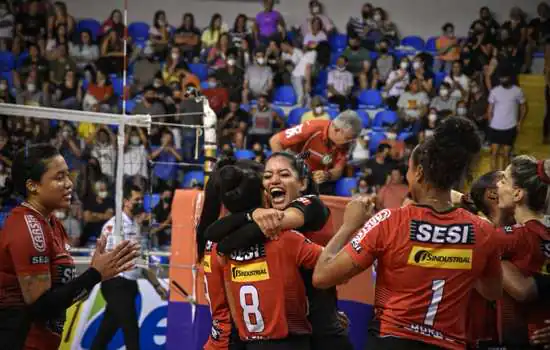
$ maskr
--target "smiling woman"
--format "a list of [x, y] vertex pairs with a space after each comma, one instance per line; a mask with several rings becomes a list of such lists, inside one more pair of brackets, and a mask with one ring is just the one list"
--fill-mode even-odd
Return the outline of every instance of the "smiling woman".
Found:
[[136, 246], [124, 241], [112, 251], [105, 254], [105, 239], [99, 240], [89, 269], [77, 278], [73, 261], [69, 253], [68, 237], [61, 222], [53, 215], [55, 210], [69, 208], [73, 187], [66, 162], [55, 147], [46, 144], [27, 147], [17, 153], [12, 169], [15, 191], [24, 198], [24, 202], [12, 210], [0, 235], [0, 349], [23, 349], [53, 350], [58, 348], [65, 318], [65, 310], [76, 301], [83, 297], [98, 283], [132, 267], [132, 260], [138, 255]]

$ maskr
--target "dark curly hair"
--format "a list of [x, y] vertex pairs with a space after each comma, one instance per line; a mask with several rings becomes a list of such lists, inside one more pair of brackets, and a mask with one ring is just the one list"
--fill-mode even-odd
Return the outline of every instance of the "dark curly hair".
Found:
[[57, 148], [49, 144], [37, 144], [33, 145], [27, 146], [17, 151], [12, 167], [13, 190], [19, 195], [26, 198], [28, 196], [26, 184], [28, 180], [39, 182], [48, 169], [48, 165], [52, 158], [60, 154]]
[[476, 125], [468, 119], [461, 117], [450, 117], [445, 119], [436, 127], [433, 137], [428, 138], [425, 142], [416, 147], [412, 155], [413, 163], [417, 166], [422, 166], [425, 180], [430, 183], [436, 188], [443, 190], [451, 189], [459, 184], [464, 177], [469, 176], [472, 164], [474, 160], [481, 150], [481, 141], [478, 135]]
[[468, 199], [464, 198], [463, 205], [469, 210], [475, 214], [480, 212], [487, 216], [491, 213], [486, 201], [485, 202], [485, 197], [487, 190], [496, 188], [497, 183], [502, 175], [502, 172], [498, 171], [492, 171], [483, 175], [478, 178], [472, 183], [471, 188], [469, 194]]
[[550, 181], [550, 160], [538, 161], [533, 156], [521, 155], [513, 158], [510, 165], [511, 169], [511, 175], [514, 185], [525, 190], [527, 193], [527, 203], [528, 208], [536, 212], [542, 212], [546, 210], [547, 204], [546, 202], [549, 190]]

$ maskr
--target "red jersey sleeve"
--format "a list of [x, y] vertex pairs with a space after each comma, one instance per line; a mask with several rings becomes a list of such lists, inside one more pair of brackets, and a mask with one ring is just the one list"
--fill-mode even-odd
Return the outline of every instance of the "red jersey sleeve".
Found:
[[306, 123], [300, 124], [282, 131], [277, 134], [280, 142], [283, 148], [286, 149], [305, 142], [316, 132], [322, 129], [321, 125], [317, 125], [314, 121], [307, 121]]
[[493, 244], [491, 237], [493, 237], [499, 229], [495, 229], [491, 224], [488, 223], [481, 228], [486, 232], [487, 232], [488, 242], [487, 246], [489, 251], [488, 254], [487, 262], [481, 274], [482, 277], [489, 278], [498, 276], [502, 274], [501, 259], [501, 250], [499, 246]]
[[297, 251], [296, 260], [297, 266], [303, 267], [307, 269], [313, 269], [315, 266], [320, 255], [321, 255], [323, 248], [313, 242], [302, 235], [294, 231], [288, 234], [295, 234], [298, 238], [296, 243]]
[[371, 265], [378, 256], [382, 254], [386, 247], [385, 244], [385, 237], [389, 235], [390, 228], [388, 224], [388, 220], [392, 215], [395, 216], [395, 211], [386, 209], [380, 211], [368, 220], [351, 241], [346, 245], [345, 250], [350, 256], [356, 265], [366, 269]]
[[50, 272], [50, 257], [51, 253], [46, 234], [47, 230], [43, 226], [43, 222], [34, 213], [28, 212], [20, 212], [12, 216], [6, 223], [4, 230], [10, 236], [8, 249], [17, 275], [34, 274]]
[[517, 253], [521, 251], [526, 251], [523, 249], [526, 242], [525, 235], [525, 229], [523, 225], [514, 225], [512, 226], [506, 226], [495, 229], [494, 232], [495, 242], [497, 242], [497, 246], [499, 247], [500, 253], [505, 259], [510, 259]]

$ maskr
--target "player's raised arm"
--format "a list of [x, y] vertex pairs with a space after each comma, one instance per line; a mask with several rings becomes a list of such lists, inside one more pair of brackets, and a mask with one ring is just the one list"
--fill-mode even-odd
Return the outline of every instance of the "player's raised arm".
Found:
[[[360, 246], [364, 244], [370, 248], [373, 242], [375, 246], [379, 246], [377, 242], [378, 233], [375, 232], [367, 238], [366, 234], [377, 227], [370, 225], [370, 219], [350, 243], [348, 247], [344, 250], [344, 246], [348, 243], [353, 235], [367, 220], [372, 213], [374, 206], [372, 199], [368, 198], [359, 198], [348, 203], [344, 216], [343, 224], [338, 231], [325, 248], [318, 261], [313, 274], [313, 285], [318, 288], [328, 288], [344, 282], [369, 267], [375, 259], [375, 251], [368, 249], [362, 249]], [[371, 220], [375, 219], [378, 220], [378, 213]], [[385, 215], [387, 211], [382, 211], [380, 215]]]

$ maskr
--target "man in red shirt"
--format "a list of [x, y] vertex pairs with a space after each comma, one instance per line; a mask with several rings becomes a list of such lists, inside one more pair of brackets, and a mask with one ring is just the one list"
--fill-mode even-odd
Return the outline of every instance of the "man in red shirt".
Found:
[[312, 120], [288, 129], [282, 131], [274, 135], [270, 141], [270, 147], [273, 152], [278, 152], [284, 150], [290, 150], [296, 153], [300, 153], [309, 152], [309, 156], [306, 162], [313, 174], [313, 179], [319, 184], [325, 183], [338, 180], [343, 174], [347, 161], [347, 155], [350, 143], [354, 141], [361, 131], [362, 126], [361, 121], [355, 112], [351, 111], [345, 111], [332, 121], [322, 120]]

